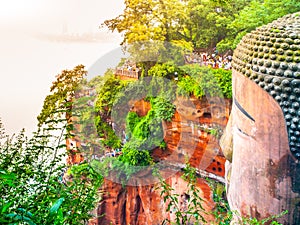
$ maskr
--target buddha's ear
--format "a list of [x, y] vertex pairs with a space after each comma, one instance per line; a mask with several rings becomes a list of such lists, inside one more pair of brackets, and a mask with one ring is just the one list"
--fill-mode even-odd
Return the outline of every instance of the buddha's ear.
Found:
[[219, 142], [220, 146], [225, 157], [229, 162], [232, 162], [233, 148], [233, 136], [232, 119], [232, 114], [231, 114], [228, 121], [226, 128], [225, 127], [224, 133], [221, 138]]

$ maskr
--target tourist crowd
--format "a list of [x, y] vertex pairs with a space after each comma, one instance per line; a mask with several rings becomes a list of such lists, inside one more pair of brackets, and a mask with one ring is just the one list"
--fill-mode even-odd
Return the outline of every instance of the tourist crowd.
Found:
[[202, 66], [208, 66], [214, 68], [221, 68], [229, 70], [233, 67], [231, 65], [232, 57], [231, 55], [223, 56], [219, 55], [216, 53], [209, 54], [204, 52], [202, 53], [198, 53], [186, 54], [185, 56], [185, 60], [187, 64], [198, 64]]

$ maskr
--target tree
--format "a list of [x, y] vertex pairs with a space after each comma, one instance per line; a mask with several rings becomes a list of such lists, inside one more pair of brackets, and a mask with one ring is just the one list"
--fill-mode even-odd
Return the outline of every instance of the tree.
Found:
[[83, 65], [78, 65], [72, 70], [63, 70], [62, 73], [56, 76], [57, 80], [53, 82], [49, 92], [53, 92], [45, 98], [42, 110], [38, 117], [39, 124], [40, 126], [48, 120], [54, 119], [58, 119], [60, 117], [65, 117], [67, 111], [71, 112], [71, 101], [75, 94], [75, 92], [79, 86], [84, 76], [86, 75], [87, 71], [85, 71]]
[[155, 40], [158, 41], [166, 41], [168, 42], [176, 38], [176, 33], [178, 29], [182, 29], [181, 22], [185, 19], [186, 15], [184, 9], [185, 1], [173, 0], [125, 0], [125, 9], [123, 13], [115, 18], [114, 19], [106, 20], [103, 25], [107, 26], [112, 31], [116, 30], [120, 33], [124, 33], [124, 38], [122, 44], [130, 44], [136, 42]]
[[105, 74], [103, 78], [102, 83], [98, 85], [98, 93], [95, 104], [95, 112], [96, 114], [95, 119], [95, 123], [98, 135], [105, 139], [101, 142], [107, 147], [114, 148], [119, 148], [121, 144], [121, 140], [115, 133], [110, 123], [111, 121], [111, 116], [112, 108], [120, 93], [122, 89], [126, 86], [129, 81], [123, 81], [116, 77], [115, 77], [113, 73], [109, 69]]
[[268, 0], [264, 1], [258, 0], [178, 0], [169, 0], [165, 1], [159, 0], [126, 0], [124, 13], [113, 19], [104, 21], [104, 24], [112, 31], [116, 30], [124, 34], [123, 45], [137, 42], [154, 41], [161, 41], [172, 42], [181, 40], [183, 43], [192, 43], [194, 49], [204, 48], [210, 50], [217, 46], [217, 48], [220, 52], [224, 52], [229, 49], [233, 50], [241, 39], [243, 35], [260, 26], [289, 13], [297, 12], [300, 8], [298, 0]]
[[138, 63], [142, 71], [142, 76], [148, 76], [148, 71], [158, 60], [167, 60], [171, 48], [173, 52], [171, 55], [178, 54], [182, 54], [182, 48], [184, 49], [190, 46], [187, 40], [183, 39], [180, 34], [184, 31], [183, 21], [187, 20], [186, 15], [186, 1], [174, 0], [125, 0], [125, 10], [122, 14], [113, 19], [107, 20], [102, 24], [108, 27], [112, 31], [117, 31], [122, 34], [123, 34], [124, 38], [121, 44], [130, 54], [132, 57], [134, 62]]
[[227, 25], [227, 27], [230, 31], [227, 36], [218, 44], [218, 48], [223, 50], [230, 49], [235, 49], [237, 45], [245, 34], [253, 30], [257, 27], [264, 25], [287, 14], [296, 12], [300, 10], [300, 2], [296, 0], [267, 0], [263, 1], [257, 0], [252, 0], [249, 5], [243, 8], [240, 12], [236, 13], [235, 18], [232, 22]]
[[170, 0], [166, 1], [158, 0], [153, 0], [149, 1], [143, 0], [128, 0], [124, 2], [126, 7], [123, 14], [113, 19], [104, 21], [104, 24], [112, 31], [116, 30], [121, 33], [124, 33], [124, 38], [122, 44], [130, 44], [143, 41], [162, 41], [171, 42], [180, 40], [184, 42], [180, 45], [184, 46], [184, 43], [192, 43], [194, 48], [211, 48], [215, 47], [217, 43], [225, 38], [229, 30], [227, 26], [234, 18], [234, 14], [241, 10], [244, 6], [248, 4], [249, 0], [187, 0], [183, 1], [177, 0]]
[[[40, 224], [50, 225], [54, 224], [58, 225], [67, 224], [85, 224], [91, 217], [90, 211], [94, 209], [95, 203], [98, 202], [98, 189], [102, 183], [103, 179], [94, 169], [87, 164], [82, 164], [65, 170], [64, 155], [60, 153], [65, 149], [64, 139], [50, 135], [47, 130], [38, 131], [30, 140], [25, 136], [23, 131], [14, 138], [5, 138], [4, 143], [0, 136], [0, 224], [27, 224], [31, 225]], [[63, 180], [66, 174], [73, 178], [70, 180]], [[52, 131], [63, 133], [61, 129], [56, 130], [52, 127]], [[0, 121], [0, 128], [2, 126]]]
[[[39, 125], [38, 130], [31, 139], [26, 138], [23, 130], [15, 139], [11, 138], [2, 143], [1, 138], [5, 136], [2, 130], [2, 125], [0, 122], [0, 186], [1, 190], [0, 201], [0, 223], [3, 224], [75, 224], [81, 224], [86, 223], [91, 218], [90, 211], [94, 209], [95, 204], [98, 200], [98, 190], [102, 182], [102, 176], [95, 172], [91, 166], [83, 162], [79, 165], [66, 167], [65, 163], [66, 143], [66, 138], [70, 133], [68, 127], [72, 129], [72, 121], [70, 120], [73, 115], [72, 108], [80, 108], [84, 99], [80, 99], [78, 104], [74, 98], [78, 90], [87, 83], [83, 78], [86, 73], [83, 65], [78, 65], [72, 70], [63, 70], [62, 73], [56, 76], [57, 80], [52, 85], [50, 89], [51, 93], [45, 98], [42, 110], [38, 117]], [[67, 174], [70, 179], [62, 179]]]
[[187, 5], [188, 20], [185, 24], [186, 28], [185, 36], [192, 41], [194, 48], [205, 48], [210, 50], [214, 48], [216, 44], [225, 38], [230, 30], [228, 26], [234, 18], [234, 15], [242, 9], [250, 1], [244, 0], [194, 0], [190, 0]]

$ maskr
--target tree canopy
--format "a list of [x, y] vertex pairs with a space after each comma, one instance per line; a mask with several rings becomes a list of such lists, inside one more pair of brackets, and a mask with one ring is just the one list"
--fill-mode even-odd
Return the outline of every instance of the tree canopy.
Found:
[[222, 50], [223, 49], [235, 49], [237, 45], [243, 36], [253, 30], [257, 27], [264, 25], [287, 14], [296, 12], [300, 10], [300, 2], [297, 0], [267, 0], [263, 1], [257, 0], [252, 0], [241, 10], [235, 14], [234, 19], [227, 26], [229, 30], [228, 35], [223, 39], [219, 42], [217, 47]]
[[263, 1], [259, 0], [163, 0], [125, 0], [125, 8], [123, 13], [115, 18], [104, 21], [103, 25], [107, 26], [112, 31], [118, 31], [124, 35], [122, 45], [143, 41], [163, 41], [170, 42], [179, 40], [190, 43], [196, 50], [200, 48], [211, 49], [217, 46], [217, 49], [222, 52], [230, 49], [233, 50], [244, 35], [257, 27], [270, 22], [286, 14], [296, 12], [300, 10], [300, 3], [296, 0], [267, 0]]
[[[60, 115], [64, 117], [67, 109], [71, 106], [71, 101], [74, 96], [76, 90], [79, 86], [84, 76], [86, 75], [87, 71], [85, 71], [83, 65], [78, 65], [72, 70], [64, 70], [56, 76], [57, 79], [52, 84], [50, 88], [51, 93], [45, 98], [43, 107], [41, 112], [38, 117], [39, 125], [43, 124], [46, 120], [50, 119], [54, 119], [53, 115], [57, 116]], [[61, 109], [61, 113], [57, 112]]]
[[187, 15], [184, 9], [185, 1], [171, 0], [125, 0], [125, 8], [124, 13], [120, 15], [113, 19], [107, 20], [103, 24], [113, 31], [116, 30], [121, 33], [124, 33], [124, 39], [122, 43], [125, 44], [125, 43], [130, 44], [134, 42], [154, 40], [161, 41], [170, 41], [176, 38], [176, 32], [183, 29], [182, 25]]

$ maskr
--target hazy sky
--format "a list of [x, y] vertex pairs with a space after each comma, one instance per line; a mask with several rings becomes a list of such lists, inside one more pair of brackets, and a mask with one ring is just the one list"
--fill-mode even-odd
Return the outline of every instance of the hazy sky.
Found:
[[[123, 0], [111, 0], [107, 1], [101, 0], [0, 0], [0, 66], [1, 70], [0, 75], [0, 116], [8, 134], [17, 133], [24, 127], [28, 133], [34, 131], [36, 124], [36, 117], [40, 111], [45, 97], [49, 92], [50, 86], [56, 75], [64, 69], [71, 69], [79, 64], [83, 64], [88, 68], [101, 57], [112, 50], [118, 48], [121, 38], [119, 34], [112, 34], [106, 30], [100, 30], [99, 25], [106, 19], [113, 18], [121, 13], [124, 7]], [[96, 35], [100, 41], [94, 42], [90, 41]]]

